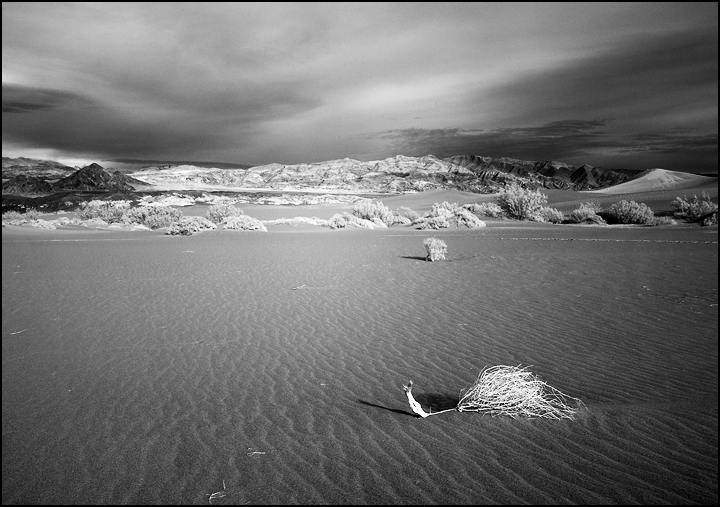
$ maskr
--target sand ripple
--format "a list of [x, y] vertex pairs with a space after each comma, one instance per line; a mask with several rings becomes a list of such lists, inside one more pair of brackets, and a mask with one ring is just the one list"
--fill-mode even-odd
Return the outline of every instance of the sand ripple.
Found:
[[[281, 234], [211, 233], [181, 239], [149, 234], [121, 248], [113, 241], [24, 243], [3, 241], [3, 503], [208, 503], [209, 494], [227, 488], [227, 496], [216, 503], [713, 503], [717, 498], [717, 242], [627, 241], [626, 232], [581, 231], [577, 237], [604, 241], [535, 241], [525, 230], [489, 229], [482, 231], [437, 233], [449, 244], [448, 262], [424, 263], [423, 231], [286, 232]], [[452, 412], [423, 420], [410, 413], [400, 385], [414, 379], [419, 399], [436, 409], [452, 406], [485, 365], [522, 363], [559, 390], [583, 400], [587, 407], [575, 421], [515, 420]]]

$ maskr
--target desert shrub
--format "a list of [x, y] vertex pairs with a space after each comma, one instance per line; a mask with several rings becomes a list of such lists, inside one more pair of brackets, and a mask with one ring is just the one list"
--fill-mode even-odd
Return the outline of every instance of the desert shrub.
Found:
[[408, 218], [411, 224], [413, 222], [417, 219], [421, 216], [415, 211], [408, 207], [400, 207], [398, 213], [395, 214]]
[[554, 208], [543, 206], [539, 212], [538, 218], [542, 219], [537, 221], [549, 222], [556, 224], [561, 223], [564, 219], [564, 214], [560, 211]]
[[328, 221], [327, 226], [332, 229], [346, 228], [348, 225], [346, 218], [340, 213], [335, 213]]
[[221, 224], [226, 219], [232, 217], [236, 217], [244, 215], [243, 211], [232, 204], [228, 202], [224, 203], [221, 202], [210, 206], [206, 213], [206, 217], [215, 224]]
[[12, 220], [31, 221], [36, 221], [40, 219], [40, 214], [35, 208], [26, 209], [24, 213], [21, 213], [17, 211], [8, 211], [2, 213], [2, 219], [10, 221]]
[[648, 206], [643, 203], [639, 203], [632, 201], [623, 200], [612, 204], [605, 214], [607, 216], [606, 220], [614, 223], [627, 224], [651, 224], [654, 219], [654, 213]]
[[674, 215], [678, 218], [685, 219], [691, 221], [695, 221], [718, 210], [718, 205], [712, 201], [707, 192], [703, 191], [699, 199], [695, 194], [691, 199], [686, 196], [678, 197], [670, 203], [675, 209]]
[[266, 227], [260, 220], [244, 215], [226, 217], [223, 222], [224, 229], [239, 230], [256, 230], [264, 232], [268, 232]]
[[40, 216], [40, 213], [36, 210], [38, 209], [31, 208], [26, 210], [25, 215], [24, 215], [26, 219], [31, 220], [39, 220]]
[[355, 204], [352, 211], [355, 216], [359, 218], [371, 221], [376, 218], [378, 219], [387, 226], [392, 226], [395, 222], [395, 213], [386, 206], [380, 201], [360, 201]]
[[350, 227], [360, 227], [372, 229], [379, 227], [387, 227], [384, 223], [377, 218], [373, 221], [361, 218], [346, 212], [341, 214], [337, 213], [328, 220], [327, 226], [332, 229], [336, 229]]
[[130, 201], [123, 200], [113, 201], [92, 200], [88, 202], [82, 202], [78, 211], [78, 217], [83, 220], [100, 219], [108, 223], [119, 223], [124, 221], [124, 216], [130, 209]]
[[450, 203], [446, 201], [441, 203], [435, 203], [433, 204], [429, 213], [429, 217], [448, 217], [454, 215], [457, 210], [460, 209], [457, 203]]
[[169, 227], [175, 222], [179, 221], [182, 216], [182, 212], [175, 208], [168, 206], [138, 206], [140, 207], [131, 208], [127, 210], [123, 217], [123, 222], [131, 224], [133, 223], [145, 225], [151, 229], [155, 229], [163, 227]]
[[393, 224], [391, 225], [409, 225], [414, 221], [407, 217], [398, 214], [395, 214], [393, 218]]
[[311, 225], [328, 226], [328, 220], [323, 219], [316, 217], [307, 217], [300, 216], [292, 218], [282, 218], [270, 220], [265, 220], [262, 222], [266, 225], [287, 225], [293, 227], [297, 227], [301, 225]]
[[718, 212], [716, 209], [715, 211], [708, 214], [700, 220], [701, 225], [705, 226], [718, 225]]
[[497, 195], [498, 202], [504, 213], [511, 218], [522, 220], [537, 220], [541, 215], [541, 211], [547, 202], [547, 196], [538, 190], [531, 190], [525, 189], [515, 183], [507, 187]]
[[650, 225], [658, 226], [663, 225], [673, 225], [676, 223], [674, 219], [672, 217], [668, 216], [660, 216], [658, 217], [654, 217], [651, 224]]
[[2, 213], [2, 219], [5, 220], [17, 220], [24, 219], [24, 214], [17, 211], [8, 211]]
[[167, 232], [170, 235], [184, 235], [188, 236], [205, 230], [211, 230], [216, 229], [217, 225], [204, 217], [196, 216], [183, 216], [178, 221], [171, 224]]
[[478, 218], [478, 217], [468, 210], [460, 208], [456, 210], [453, 216], [448, 219], [454, 226], [459, 227], [471, 228], [484, 227], [486, 226], [486, 223]]
[[450, 224], [446, 218], [442, 217], [426, 217], [422, 218], [414, 223], [419, 226], [418, 228], [422, 230], [427, 229], [435, 229], [448, 228]]
[[576, 209], [571, 212], [569, 216], [570, 221], [577, 223], [581, 223], [586, 221], [593, 220], [595, 216], [598, 216], [599, 211], [602, 211], [600, 206], [596, 203], [591, 202], [587, 202], [582, 204]]
[[425, 239], [423, 243], [426, 249], [427, 253], [426, 259], [432, 262], [441, 260], [445, 260], [445, 255], [447, 252], [447, 246], [445, 242], [439, 239], [433, 237]]
[[463, 208], [468, 210], [477, 215], [479, 215], [494, 218], [500, 218], [504, 217], [504, 213], [501, 207], [497, 203], [491, 202], [485, 202], [481, 203], [478, 203], [463, 205]]

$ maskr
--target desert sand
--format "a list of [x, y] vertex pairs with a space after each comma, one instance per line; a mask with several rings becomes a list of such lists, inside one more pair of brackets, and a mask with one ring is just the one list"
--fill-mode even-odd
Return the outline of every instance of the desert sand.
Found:
[[[158, 231], [89, 230], [81, 227], [51, 230], [7, 226], [2, 231], [2, 407], [3, 503], [364, 504], [488, 504], [493, 503], [716, 504], [718, 468], [718, 226], [600, 227], [489, 220], [483, 229], [426, 231], [405, 227], [376, 230], [334, 230], [312, 226], [270, 226], [267, 233], [218, 230], [177, 238]], [[413, 379], [415, 397], [430, 410], [452, 407], [484, 366], [525, 365], [546, 382], [586, 404], [574, 420], [515, 419], [454, 412], [423, 419], [411, 412], [401, 386]], [[457, 192], [437, 192], [384, 198], [385, 205], [426, 211], [434, 201], [479, 202], [489, 197]], [[246, 214], [262, 219], [314, 215], [325, 219], [352, 206], [319, 207], [245, 206]], [[433, 235], [448, 243], [447, 261], [426, 263], [423, 240]], [[597, 196], [551, 191], [549, 205], [568, 208]], [[636, 194], [666, 202], [693, 189], [660, 195], [642, 187]], [[202, 206], [183, 213], [204, 214]]]

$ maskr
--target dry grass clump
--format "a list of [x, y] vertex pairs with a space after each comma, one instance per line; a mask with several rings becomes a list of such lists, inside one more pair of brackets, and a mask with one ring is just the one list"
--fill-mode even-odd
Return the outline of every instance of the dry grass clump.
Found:
[[447, 252], [447, 246], [445, 242], [439, 239], [433, 237], [425, 239], [423, 243], [426, 249], [427, 253], [426, 260], [433, 262], [441, 260], [445, 260], [445, 255]]
[[260, 220], [243, 214], [238, 216], [232, 216], [225, 218], [222, 222], [224, 229], [235, 230], [256, 230], [264, 232], [267, 232], [267, 228]]
[[566, 395], [542, 381], [525, 368], [500, 365], [483, 369], [472, 387], [463, 392], [457, 407], [458, 412], [471, 411], [497, 416], [561, 419], [573, 419], [576, 411], [582, 402], [578, 399]]

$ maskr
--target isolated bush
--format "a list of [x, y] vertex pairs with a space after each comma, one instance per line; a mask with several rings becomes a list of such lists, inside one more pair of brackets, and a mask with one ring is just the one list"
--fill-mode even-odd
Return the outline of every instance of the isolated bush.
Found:
[[718, 205], [712, 201], [707, 192], [703, 191], [699, 199], [696, 195], [688, 199], [687, 196], [677, 197], [670, 203], [675, 209], [674, 216], [691, 221], [695, 221], [718, 210]]
[[217, 225], [204, 217], [196, 216], [183, 216], [178, 221], [171, 224], [167, 232], [170, 235], [183, 235], [188, 236], [203, 231], [216, 229]]
[[256, 230], [264, 232], [268, 232], [266, 227], [260, 220], [244, 215], [226, 217], [222, 223], [225, 229], [238, 230]]
[[130, 209], [130, 201], [124, 200], [112, 201], [92, 200], [88, 202], [82, 202], [78, 211], [78, 217], [83, 220], [100, 219], [108, 223], [120, 223], [124, 221], [124, 216]]
[[387, 226], [392, 226], [395, 222], [395, 213], [386, 206], [380, 201], [366, 201], [358, 201], [353, 208], [353, 215], [359, 218], [371, 221], [376, 218], [378, 219]]
[[564, 214], [560, 211], [554, 208], [543, 206], [540, 211], [538, 215], [539, 221], [552, 223], [556, 224], [561, 223], [564, 219]]
[[182, 212], [175, 208], [168, 206], [140, 206], [126, 210], [122, 222], [141, 224], [153, 229], [170, 226], [175, 222], [179, 221], [182, 216]]
[[639, 203], [632, 201], [623, 200], [612, 204], [605, 214], [607, 220], [613, 223], [628, 224], [652, 224], [654, 217], [654, 213], [648, 206], [643, 203]]
[[576, 209], [571, 212], [569, 216], [569, 220], [576, 223], [580, 223], [595, 220], [595, 217], [599, 216], [598, 213], [602, 211], [601, 207], [596, 203], [591, 202], [587, 202], [582, 204]]
[[230, 203], [221, 203], [210, 205], [206, 213], [206, 217], [215, 224], [221, 224], [226, 219], [232, 217], [236, 217], [244, 215], [243, 211]]
[[478, 203], [463, 205], [463, 208], [468, 210], [477, 215], [479, 215], [494, 218], [500, 218], [504, 217], [504, 213], [501, 207], [497, 203], [491, 202], [485, 202], [481, 203]]
[[525, 189], [515, 183], [505, 188], [505, 190], [499, 193], [497, 198], [500, 206], [506, 215], [512, 218], [520, 220], [537, 220], [541, 218], [541, 211], [547, 202], [547, 196], [538, 190], [531, 190]]
[[433, 237], [425, 239], [423, 243], [426, 249], [427, 253], [426, 259], [432, 262], [441, 260], [445, 260], [445, 255], [447, 252], [447, 246], [445, 242], [439, 239]]

